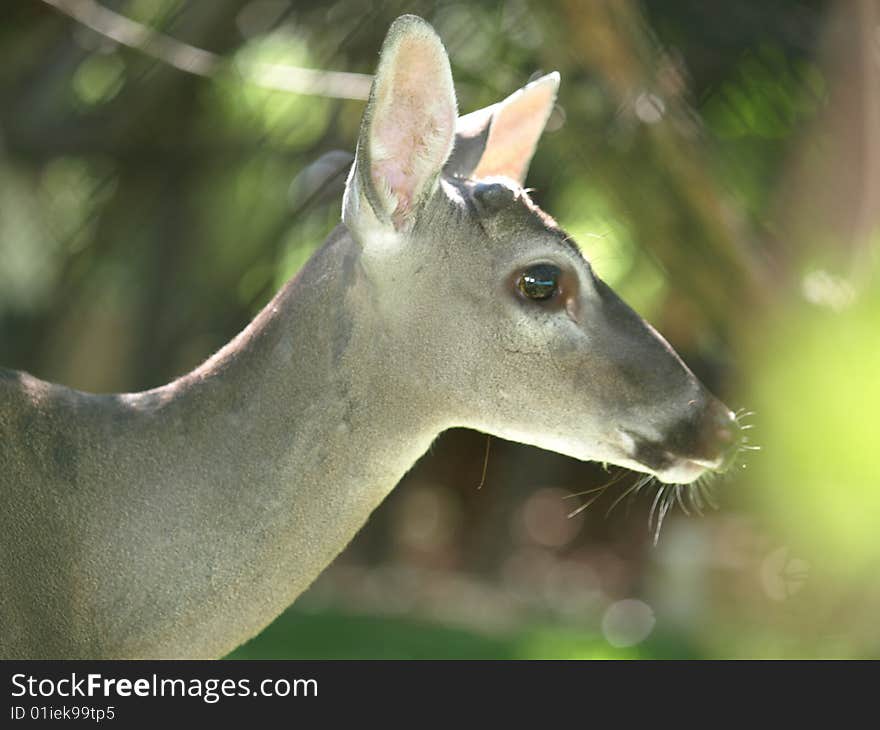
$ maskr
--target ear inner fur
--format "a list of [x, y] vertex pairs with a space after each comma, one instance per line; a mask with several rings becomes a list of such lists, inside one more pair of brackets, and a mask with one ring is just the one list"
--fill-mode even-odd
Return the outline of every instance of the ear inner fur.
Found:
[[471, 175], [475, 179], [497, 176], [509, 177], [523, 184], [538, 141], [555, 103], [560, 74], [553, 72], [529, 84], [495, 106], [484, 152]]
[[362, 182], [368, 199], [380, 220], [389, 220], [397, 230], [410, 228], [419, 205], [433, 191], [438, 176], [451, 151], [457, 111], [449, 61], [441, 41], [430, 26], [414, 16], [404, 16], [393, 23], [383, 46], [380, 62], [369, 100], [359, 144]]

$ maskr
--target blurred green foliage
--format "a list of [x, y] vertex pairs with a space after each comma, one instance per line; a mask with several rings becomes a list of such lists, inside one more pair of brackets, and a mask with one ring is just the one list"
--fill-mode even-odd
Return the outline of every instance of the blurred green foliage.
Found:
[[288, 611], [258, 638], [241, 647], [227, 658], [236, 659], [526, 659], [535, 657], [561, 659], [617, 659], [640, 658], [640, 652], [634, 649], [616, 650], [608, 645], [601, 635], [592, 635], [557, 627], [535, 628], [497, 635], [488, 634], [403, 618], [394, 619], [333, 612], [314, 614]]

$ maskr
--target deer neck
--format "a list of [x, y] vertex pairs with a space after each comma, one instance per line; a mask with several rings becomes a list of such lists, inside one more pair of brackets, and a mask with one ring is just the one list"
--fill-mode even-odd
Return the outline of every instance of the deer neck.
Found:
[[[195, 372], [158, 390], [124, 397], [127, 407], [141, 414], [134, 438], [164, 438], [162, 464], [173, 464], [173, 470], [159, 471], [161, 503], [151, 501], [128, 527], [153, 546], [144, 551], [157, 582], [151, 589], [169, 598], [169, 606], [144, 608], [144, 617], [168, 618], [166, 626], [147, 626], [146, 635], [163, 641], [141, 649], [145, 654], [222, 655], [256, 633], [290, 603], [347, 544], [377, 506], [427, 448], [442, 428], [412, 401], [412, 393], [395, 370], [395, 349], [370, 314], [371, 287], [359, 263], [359, 247], [339, 228], [296, 279], [289, 283], [241, 334]], [[181, 610], [191, 614], [197, 633], [178, 617]], [[126, 655], [139, 654], [138, 647], [131, 646]], [[162, 585], [170, 576], [179, 585]]]

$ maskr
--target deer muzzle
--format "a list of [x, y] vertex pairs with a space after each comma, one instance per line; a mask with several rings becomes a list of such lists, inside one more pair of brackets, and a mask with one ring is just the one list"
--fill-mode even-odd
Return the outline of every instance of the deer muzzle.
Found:
[[636, 432], [626, 429], [619, 429], [631, 446], [631, 459], [653, 473], [662, 481], [668, 483], [689, 483], [708, 473], [722, 473], [731, 467], [739, 451], [742, 440], [742, 432], [734, 414], [722, 402], [707, 393], [704, 402], [700, 408], [696, 401], [690, 401], [687, 414], [673, 422], [660, 439], [647, 438]]

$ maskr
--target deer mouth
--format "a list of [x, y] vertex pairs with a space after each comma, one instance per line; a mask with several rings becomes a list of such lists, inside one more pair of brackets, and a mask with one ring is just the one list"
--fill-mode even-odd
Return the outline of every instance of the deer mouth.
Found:
[[647, 442], [641, 442], [634, 453], [630, 458], [663, 482], [685, 484], [692, 482], [707, 473], [716, 471], [724, 461], [720, 458], [713, 459], [695, 458], [677, 455], [666, 450], [659, 444]]
[[664, 451], [652, 444], [649, 448], [639, 449], [629, 457], [630, 461], [638, 464], [639, 470], [647, 472], [657, 477], [661, 482], [676, 484], [688, 484], [708, 473], [720, 473], [726, 470], [727, 458], [723, 456], [710, 459], [681, 456], [668, 451]]
[[695, 459], [682, 457], [674, 459], [670, 465], [656, 472], [656, 476], [663, 482], [668, 483], [687, 484], [696, 480], [707, 473], [719, 473], [723, 471], [722, 466], [725, 459], [719, 458], [713, 460]]
[[627, 429], [618, 428], [628, 460], [639, 465], [641, 469], [654, 475], [662, 482], [684, 484], [691, 483], [707, 473], [722, 473], [729, 469], [739, 451], [741, 441], [738, 427], [731, 413], [729, 418], [725, 417], [723, 425], [708, 429], [687, 429], [689, 438], [682, 438], [683, 432], [674, 433], [663, 441], [647, 438]]

